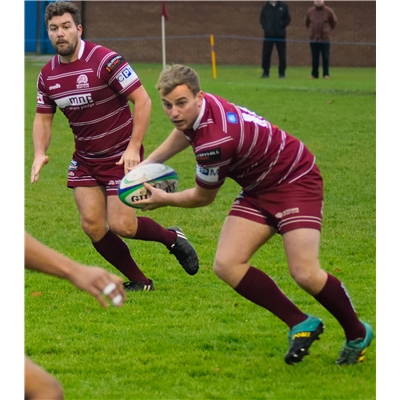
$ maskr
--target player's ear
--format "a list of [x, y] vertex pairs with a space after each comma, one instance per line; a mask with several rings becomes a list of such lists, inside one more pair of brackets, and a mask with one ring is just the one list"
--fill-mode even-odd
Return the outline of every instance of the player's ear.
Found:
[[201, 105], [204, 97], [204, 93], [203, 91], [199, 91], [196, 97], [197, 97], [199, 107]]

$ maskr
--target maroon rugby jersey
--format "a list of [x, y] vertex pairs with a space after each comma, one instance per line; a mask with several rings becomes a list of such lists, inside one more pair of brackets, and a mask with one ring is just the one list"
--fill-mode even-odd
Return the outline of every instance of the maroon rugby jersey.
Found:
[[210, 189], [220, 187], [228, 176], [235, 181], [249, 194], [267, 190], [284, 182], [289, 183], [294, 181], [306, 174], [314, 167], [315, 157], [304, 145], [301, 141], [281, 130], [253, 112], [231, 103], [220, 97], [205, 92], [200, 113], [192, 129], [183, 131], [185, 135], [190, 142], [195, 152], [197, 163], [196, 183], [201, 187]]
[[42, 69], [38, 78], [37, 113], [56, 113], [56, 106], [64, 113], [68, 120], [75, 138], [76, 158], [86, 162], [95, 162], [116, 159], [120, 157], [128, 145], [132, 131], [133, 121], [127, 96], [142, 85], [135, 72], [123, 58], [115, 52], [104, 47], [87, 41], [82, 41], [78, 60], [64, 64], [60, 62], [57, 54]]

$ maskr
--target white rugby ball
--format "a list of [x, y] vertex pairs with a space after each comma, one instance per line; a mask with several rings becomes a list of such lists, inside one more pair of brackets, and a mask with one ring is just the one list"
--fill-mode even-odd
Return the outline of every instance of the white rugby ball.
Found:
[[150, 163], [139, 166], [128, 172], [120, 182], [118, 189], [118, 195], [120, 200], [127, 205], [134, 208], [142, 208], [143, 206], [135, 205], [135, 202], [146, 199], [152, 195], [143, 185], [145, 182], [156, 188], [158, 188], [171, 193], [176, 191], [179, 183], [178, 175], [174, 169], [164, 164], [158, 163]]

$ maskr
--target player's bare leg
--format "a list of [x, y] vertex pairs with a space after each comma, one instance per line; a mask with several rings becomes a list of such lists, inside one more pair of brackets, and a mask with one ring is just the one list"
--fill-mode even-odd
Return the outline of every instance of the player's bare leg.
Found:
[[105, 188], [101, 187], [76, 187], [74, 190], [74, 196], [81, 218], [81, 222], [82, 228], [91, 240], [94, 247], [102, 256], [105, 259], [129, 279], [129, 283], [134, 281], [133, 290], [138, 291], [150, 291], [154, 289], [152, 281], [145, 276], [132, 257], [129, 249], [126, 243], [114, 232], [109, 228], [107, 218], [107, 197]]
[[127, 238], [135, 238], [138, 226], [136, 214], [136, 209], [132, 207], [127, 206], [121, 201], [117, 195], [113, 195], [107, 197], [107, 208], [108, 222], [111, 230], [120, 236]]
[[[252, 255], [277, 232], [274, 228], [238, 217], [230, 216], [225, 221], [221, 234], [214, 266], [216, 274], [233, 288], [241, 295], [251, 301], [265, 308], [286, 323], [293, 334], [289, 339], [290, 347], [285, 357], [285, 361], [289, 364], [293, 364], [302, 361], [303, 357], [308, 354], [308, 349], [322, 332], [323, 326], [322, 321], [304, 313], [288, 298], [282, 292], [272, 279], [262, 271], [249, 265], [249, 261]], [[294, 342], [293, 336], [299, 333], [305, 334], [302, 340]]]
[[214, 266], [214, 271], [218, 277], [224, 281], [233, 288], [236, 288], [247, 272], [250, 266], [249, 261], [253, 254], [277, 232], [272, 227], [254, 222], [243, 218], [232, 216], [228, 216], [224, 223], [221, 231], [215, 259]]
[[288, 263], [290, 274], [299, 286], [310, 294], [315, 295], [321, 291], [325, 284], [327, 279], [327, 273], [320, 268], [319, 258], [320, 236], [320, 231], [315, 229], [309, 229], [306, 228], [293, 230], [283, 234], [283, 241]]
[[194, 275], [198, 272], [199, 266], [199, 259], [196, 251], [186, 237], [182, 230], [178, 227], [165, 228], [152, 219], [144, 216], [136, 217], [136, 210], [124, 204], [117, 196], [112, 195], [108, 196], [107, 209], [108, 220], [112, 231], [123, 237], [132, 239], [158, 242], [164, 245], [177, 259], [179, 263], [189, 275]]
[[108, 230], [106, 207], [106, 195], [105, 190], [101, 187], [97, 186], [95, 187], [77, 187], [73, 189], [75, 201], [80, 214], [82, 230], [88, 235], [92, 242], [97, 242], [104, 237]]

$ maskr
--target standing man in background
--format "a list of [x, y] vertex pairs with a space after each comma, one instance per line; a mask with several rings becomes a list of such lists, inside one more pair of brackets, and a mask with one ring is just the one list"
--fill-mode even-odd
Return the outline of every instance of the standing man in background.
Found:
[[333, 10], [325, 5], [323, 0], [314, 1], [314, 6], [307, 11], [305, 22], [306, 27], [309, 31], [309, 35], [312, 61], [312, 66], [311, 79], [315, 79], [319, 77], [319, 59], [321, 54], [322, 59], [323, 75], [324, 79], [329, 79], [329, 64], [330, 42], [331, 31], [334, 29], [337, 24], [337, 18]]
[[286, 28], [289, 24], [291, 20], [288, 7], [286, 3], [281, 1], [268, 1], [262, 9], [260, 17], [260, 23], [264, 31], [264, 37], [262, 55], [262, 67], [263, 71], [261, 78], [269, 78], [271, 56], [274, 44], [278, 53], [279, 63], [279, 78], [285, 78], [286, 62]]

